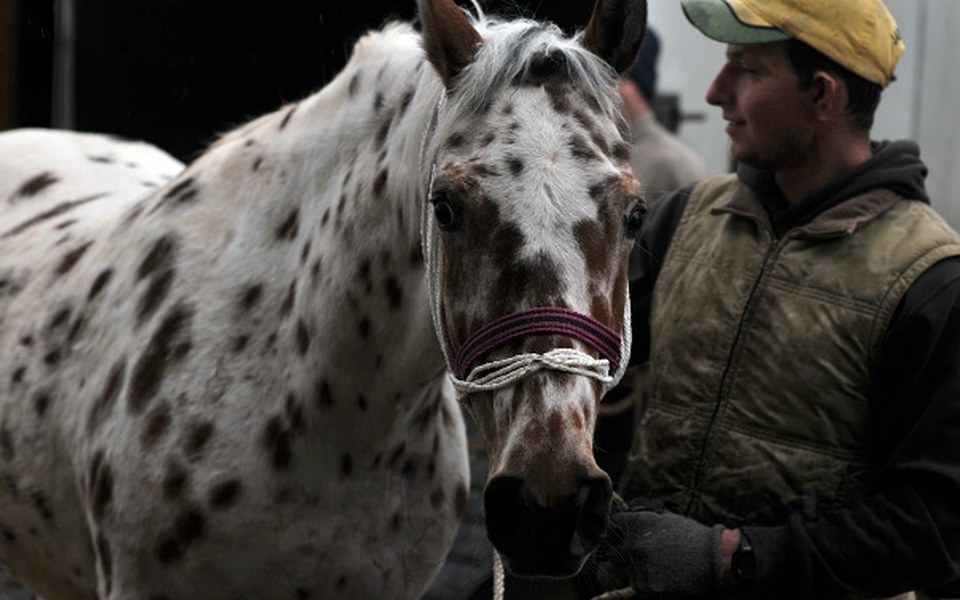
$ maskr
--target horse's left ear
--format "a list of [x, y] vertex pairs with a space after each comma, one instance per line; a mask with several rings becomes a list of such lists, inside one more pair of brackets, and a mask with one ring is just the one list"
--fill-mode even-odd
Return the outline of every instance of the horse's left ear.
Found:
[[424, 48], [429, 59], [442, 79], [446, 87], [450, 89], [453, 78], [464, 68], [472, 62], [482, 42], [482, 38], [465, 15], [452, 0], [418, 0], [418, 8], [423, 30], [422, 36]]
[[583, 33], [581, 42], [585, 48], [602, 58], [615, 69], [617, 73], [622, 73], [632, 65], [640, 46], [646, 29], [647, 13], [647, 0], [597, 0], [590, 20]]

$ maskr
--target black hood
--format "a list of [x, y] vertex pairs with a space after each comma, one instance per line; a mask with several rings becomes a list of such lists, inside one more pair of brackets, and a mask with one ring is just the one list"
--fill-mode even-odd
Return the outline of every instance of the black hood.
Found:
[[921, 159], [918, 145], [912, 141], [872, 142], [873, 157], [843, 177], [819, 189], [797, 204], [790, 205], [776, 185], [772, 172], [740, 164], [737, 169], [739, 179], [752, 190], [763, 202], [769, 214], [775, 233], [779, 236], [785, 231], [808, 222], [821, 212], [836, 205], [845, 200], [875, 189], [888, 189], [907, 199], [919, 201], [929, 204], [930, 200], [925, 189], [925, 180], [928, 170]]

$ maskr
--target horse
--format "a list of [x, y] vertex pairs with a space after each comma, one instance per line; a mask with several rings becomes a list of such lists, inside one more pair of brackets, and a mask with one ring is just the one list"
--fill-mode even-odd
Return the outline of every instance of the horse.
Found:
[[592, 434], [601, 395], [621, 378], [629, 353], [628, 255], [645, 208], [632, 171], [615, 81], [636, 52], [647, 19], [644, 1], [598, 0], [587, 28], [570, 38], [549, 24], [468, 14], [449, 0], [417, 0], [421, 29], [394, 22], [359, 39], [345, 68], [319, 92], [224, 134], [189, 166], [146, 144], [97, 134], [33, 130], [0, 133], [0, 558], [22, 582], [47, 600], [417, 598], [442, 564], [466, 505], [469, 477], [462, 404], [482, 430], [491, 466], [484, 498], [488, 535], [510, 572], [525, 576], [568, 576], [578, 572], [603, 535], [611, 502], [611, 481], [593, 460]]

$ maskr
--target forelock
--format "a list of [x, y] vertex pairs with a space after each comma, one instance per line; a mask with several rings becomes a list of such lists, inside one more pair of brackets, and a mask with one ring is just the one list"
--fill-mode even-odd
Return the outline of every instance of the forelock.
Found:
[[[616, 74], [607, 64], [581, 46], [576, 37], [566, 37], [557, 26], [526, 19], [503, 21], [481, 16], [474, 23], [484, 40], [474, 61], [460, 75], [448, 100], [447, 114], [455, 121], [461, 116], [485, 113], [508, 86], [535, 82], [547, 75], [559, 81], [572, 81], [588, 103], [597, 108], [603, 116], [615, 121], [619, 127], [623, 127], [619, 96], [616, 90]], [[552, 72], [544, 74], [544, 66]]]

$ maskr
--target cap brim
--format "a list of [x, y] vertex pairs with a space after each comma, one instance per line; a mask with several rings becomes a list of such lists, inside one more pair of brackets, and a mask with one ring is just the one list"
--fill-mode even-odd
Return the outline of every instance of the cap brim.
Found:
[[748, 24], [740, 20], [730, 6], [723, 0], [685, 0], [681, 5], [688, 20], [706, 36], [720, 42], [735, 44], [770, 43], [791, 39], [788, 35], [775, 28]]

